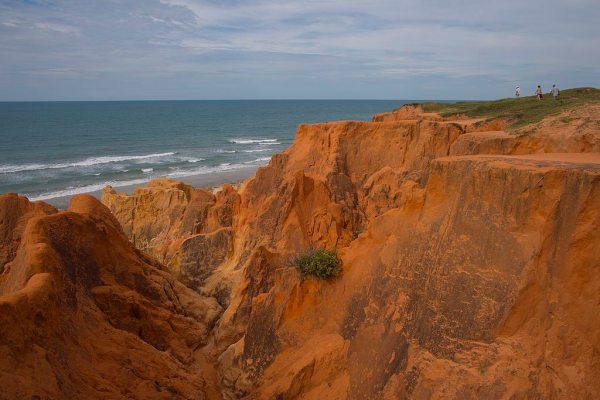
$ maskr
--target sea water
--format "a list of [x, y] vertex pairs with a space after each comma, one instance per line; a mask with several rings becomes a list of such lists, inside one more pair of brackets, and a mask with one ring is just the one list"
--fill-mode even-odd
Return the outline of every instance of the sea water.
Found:
[[50, 199], [101, 190], [106, 184], [115, 187], [140, 185], [154, 178], [163, 177], [185, 180], [190, 176], [209, 175], [218, 180], [219, 175], [229, 171], [255, 168], [268, 162], [271, 156], [291, 145], [298, 124], [340, 120], [369, 120], [373, 114], [397, 108], [408, 101], [371, 100], [241, 100], [237, 101], [129, 101], [107, 102], [0, 102], [0, 193], [15, 192], [36, 200]]

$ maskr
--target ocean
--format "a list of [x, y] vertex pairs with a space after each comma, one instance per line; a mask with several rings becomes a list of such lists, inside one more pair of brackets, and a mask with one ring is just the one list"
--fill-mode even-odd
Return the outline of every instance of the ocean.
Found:
[[194, 182], [193, 178], [206, 177], [215, 183], [222, 183], [236, 171], [251, 175], [258, 166], [266, 164], [272, 155], [291, 145], [298, 124], [340, 120], [369, 120], [373, 114], [394, 109], [409, 101], [368, 100], [241, 100], [237, 101], [125, 101], [103, 102], [0, 102], [0, 193], [15, 192], [26, 196], [33, 200], [49, 200], [81, 193], [96, 192], [108, 184], [116, 188], [140, 185], [154, 178], [165, 177]]

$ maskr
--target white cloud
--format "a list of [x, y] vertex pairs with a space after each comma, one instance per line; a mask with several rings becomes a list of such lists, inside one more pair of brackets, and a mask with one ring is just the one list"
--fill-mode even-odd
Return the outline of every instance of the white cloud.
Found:
[[36, 28], [53, 32], [65, 34], [79, 34], [79, 30], [77, 28], [70, 26], [61, 24], [42, 22], [36, 22], [34, 25]]
[[[60, 79], [87, 79], [86, 84], [112, 88], [115, 95], [133, 98], [152, 76], [151, 86], [161, 93], [167, 90], [177, 92], [177, 85], [190, 86], [187, 82], [205, 82], [199, 97], [219, 97], [219, 87], [235, 81], [241, 97], [252, 97], [257, 84], [267, 92], [278, 93], [287, 88], [289, 97], [304, 95], [309, 80], [319, 89], [332, 91], [327, 97], [341, 97], [351, 85], [364, 85], [365, 97], [390, 97], [398, 85], [414, 99], [426, 88], [464, 87], [477, 80], [473, 92], [482, 97], [498, 96], [505, 82], [518, 81], [524, 86], [540, 79], [560, 79], [567, 82], [587, 81], [589, 85], [598, 85], [600, 58], [600, 28], [597, 22], [600, 16], [597, 0], [507, 0], [500, 2], [465, 0], [452, 1], [362, 0], [222, 0], [134, 0], [112, 3], [110, 7], [97, 2], [65, 2], [58, 0], [53, 6], [0, 5], [0, 83], [19, 93], [19, 81], [13, 77], [18, 72], [29, 71], [40, 79], [48, 71], [70, 71], [53, 75]], [[437, 81], [445, 82], [443, 86], [431, 84]], [[432, 92], [424, 97], [439, 96]], [[317, 90], [314, 97], [323, 95]], [[54, 83], [42, 82], [47, 87]]]

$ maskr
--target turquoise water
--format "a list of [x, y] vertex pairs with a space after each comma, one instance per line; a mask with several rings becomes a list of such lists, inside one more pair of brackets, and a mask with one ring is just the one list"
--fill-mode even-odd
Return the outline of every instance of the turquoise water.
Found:
[[99, 190], [107, 184], [118, 187], [140, 184], [157, 177], [181, 178], [199, 175], [211, 175], [266, 164], [271, 155], [291, 145], [298, 124], [348, 119], [355, 120], [369, 120], [373, 114], [394, 109], [408, 101], [285, 100], [257, 101], [138, 101], [116, 102], [30, 102], [0, 103], [0, 193], [16, 192], [34, 199], [48, 199]]

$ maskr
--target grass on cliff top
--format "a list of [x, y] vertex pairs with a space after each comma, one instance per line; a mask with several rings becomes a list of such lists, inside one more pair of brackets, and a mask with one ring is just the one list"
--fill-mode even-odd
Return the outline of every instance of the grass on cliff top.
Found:
[[574, 89], [568, 89], [560, 92], [559, 100], [555, 101], [549, 93], [544, 93], [544, 98], [540, 101], [534, 96], [515, 98], [510, 98], [493, 101], [482, 101], [446, 103], [422, 103], [421, 105], [425, 111], [438, 113], [445, 117], [460, 114], [464, 114], [470, 117], [485, 118], [500, 118], [508, 121], [510, 129], [514, 130], [540, 121], [548, 116], [592, 103], [600, 103], [600, 89], [592, 88], [578, 88]]

